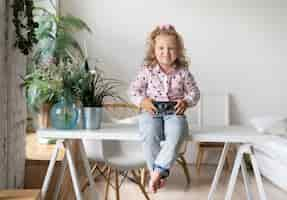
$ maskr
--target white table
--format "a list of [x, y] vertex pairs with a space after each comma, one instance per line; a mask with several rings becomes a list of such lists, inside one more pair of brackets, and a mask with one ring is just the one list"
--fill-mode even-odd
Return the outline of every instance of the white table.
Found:
[[192, 134], [191, 134], [189, 139], [200, 142], [223, 142], [225, 143], [211, 186], [208, 196], [208, 200], [212, 200], [215, 191], [225, 162], [227, 153], [230, 147], [230, 144], [239, 144], [238, 148], [237, 153], [229, 181], [227, 191], [225, 196], [225, 200], [231, 200], [232, 195], [239, 171], [240, 166], [241, 168], [246, 194], [246, 199], [250, 200], [253, 199], [252, 196], [249, 185], [249, 180], [247, 170], [243, 158], [243, 154], [250, 154], [251, 162], [254, 173], [259, 194], [260, 200], [266, 200], [266, 195], [264, 189], [262, 180], [256, 159], [255, 158], [253, 150], [253, 146], [255, 143], [259, 143], [270, 140], [279, 136], [263, 134], [258, 132], [253, 128], [241, 126], [229, 126], [227, 127], [208, 127], [196, 130], [197, 129], [192, 130]]
[[[259, 192], [260, 199], [265, 200], [266, 198], [260, 174], [255, 157], [254, 156], [252, 146], [254, 141], [255, 142], [265, 141], [277, 136], [266, 135], [259, 133], [254, 129], [249, 127], [235, 126], [231, 126], [227, 127], [212, 127], [200, 129], [195, 129], [191, 130], [191, 136], [187, 139], [198, 142], [224, 142], [225, 144], [213, 179], [208, 197], [208, 200], [212, 200], [219, 180], [230, 144], [240, 144], [235, 160], [232, 172], [230, 177], [225, 200], [230, 200], [233, 192], [240, 166], [241, 166], [244, 183], [248, 200], [253, 199], [249, 187], [249, 182], [245, 164], [243, 161], [243, 153], [248, 153], [250, 155]], [[92, 176], [90, 172], [90, 168], [83, 144], [81, 139], [106, 140], [139, 140], [138, 129], [137, 125], [116, 124], [103, 126], [101, 129], [91, 130], [78, 129], [68, 130], [44, 129], [37, 130], [37, 134], [41, 137], [48, 138], [54, 138], [58, 139], [56, 147], [50, 161], [45, 179], [41, 190], [42, 198], [45, 197], [53, 171], [59, 148], [64, 147], [66, 150], [64, 162], [65, 163], [67, 158], [73, 184], [77, 199], [82, 199], [79, 183], [71, 152], [70, 140], [79, 139], [80, 143], [79, 147], [84, 164], [85, 169], [90, 185], [91, 194], [93, 199], [97, 199], [97, 194], [95, 190], [95, 184]], [[60, 186], [58, 185], [55, 195], [58, 194]], [[59, 183], [60, 185], [62, 177], [61, 175]]]

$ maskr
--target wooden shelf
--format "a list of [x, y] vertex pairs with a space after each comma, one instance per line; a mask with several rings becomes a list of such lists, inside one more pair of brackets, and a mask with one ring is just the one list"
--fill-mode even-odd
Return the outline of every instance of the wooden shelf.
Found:
[[[43, 161], [49, 161], [53, 152], [55, 145], [53, 144], [39, 144], [38, 142], [36, 133], [28, 133], [26, 136], [26, 160]], [[59, 161], [63, 160], [64, 156], [64, 150], [61, 150], [57, 158], [57, 161]]]
[[[26, 153], [25, 168], [24, 189], [40, 189], [44, 180], [47, 170], [49, 162], [55, 147], [55, 144], [39, 144], [38, 139], [36, 133], [26, 133]], [[55, 172], [52, 177], [50, 185], [48, 190], [47, 199], [53, 199], [53, 191], [55, 190], [55, 186], [57, 181], [57, 176], [59, 176], [60, 169], [61, 165], [61, 161], [63, 160], [64, 156], [64, 150], [60, 150], [59, 155], [58, 153], [57, 161], [55, 165]]]
[[[41, 189], [47, 170], [49, 162], [55, 147], [55, 144], [39, 144], [38, 142], [37, 133], [26, 133], [26, 157], [25, 168], [24, 189]], [[53, 199], [53, 195], [55, 190], [55, 187], [57, 182], [57, 178], [60, 174], [60, 171], [62, 163], [61, 161], [64, 159], [64, 153], [65, 153], [64, 149], [61, 149], [58, 155], [57, 160], [54, 171], [48, 190], [47, 194], [46, 199]], [[59, 199], [69, 199], [74, 198], [74, 194], [72, 189], [72, 185], [70, 175], [67, 168], [65, 172], [65, 177], [61, 189], [60, 195]], [[76, 146], [73, 151], [74, 156], [78, 152]], [[79, 168], [81, 165], [76, 164]]]
[[36, 200], [40, 199], [40, 190], [0, 190], [0, 199], [19, 200]]

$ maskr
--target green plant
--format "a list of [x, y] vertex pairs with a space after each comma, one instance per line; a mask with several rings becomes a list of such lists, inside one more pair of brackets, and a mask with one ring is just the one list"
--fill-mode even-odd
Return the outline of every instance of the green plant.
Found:
[[34, 45], [37, 44], [38, 40], [36, 39], [35, 28], [39, 27], [38, 26], [38, 23], [34, 22], [33, 15], [34, 4], [33, 0], [14, 0], [13, 5], [12, 3], [13, 13], [13, 19], [12, 21], [15, 27], [16, 38], [15, 41], [14, 46], [20, 49], [23, 54], [27, 55], [31, 52]]
[[41, 105], [46, 104], [44, 103], [52, 104], [56, 103], [60, 97], [71, 98], [76, 98], [74, 87], [79, 80], [80, 76], [79, 75], [81, 71], [79, 68], [80, 63], [85, 59], [81, 48], [76, 39], [74, 38], [73, 33], [83, 30], [91, 31], [87, 25], [79, 18], [72, 16], [58, 16], [55, 14], [50, 12], [43, 8], [34, 8], [35, 14], [36, 14], [35, 19], [39, 25], [35, 31], [38, 42], [34, 49], [32, 59], [27, 68], [26, 76], [22, 77], [24, 82], [23, 85], [26, 90], [26, 97], [28, 106], [34, 111], [38, 111]]
[[22, 86], [26, 89], [25, 91], [27, 103], [30, 109], [35, 112], [38, 112], [41, 106], [42, 105], [46, 103], [49, 104], [54, 104], [58, 99], [60, 95], [61, 87], [61, 79], [59, 76], [59, 69], [58, 67], [54, 65], [50, 65], [49, 67], [43, 68], [45, 67], [34, 69], [34, 71], [30, 73], [23, 77], [22, 78], [24, 82], [23, 82]]
[[37, 8], [37, 12], [36, 19], [39, 25], [36, 31], [36, 37], [39, 42], [36, 47], [33, 56], [33, 61], [37, 64], [44, 62], [53, 62], [57, 64], [61, 62], [71, 62], [73, 57], [80, 57], [84, 60], [84, 55], [80, 46], [73, 34], [80, 31], [86, 31], [91, 32], [91, 30], [85, 22], [78, 18], [71, 15], [63, 16], [59, 16], [43, 8]]
[[53, 64], [48, 65], [34, 68], [32, 71], [22, 78], [24, 82], [22, 86], [24, 86], [26, 90], [26, 97], [28, 106], [34, 111], [38, 111], [41, 105], [46, 103], [53, 104], [60, 100], [63, 96], [66, 100], [75, 101], [79, 99], [76, 90], [78, 84], [81, 80], [83, 73], [79, 63], [76, 61], [69, 63], [64, 63], [62, 62], [57, 65]]
[[76, 85], [75, 92], [81, 101], [84, 107], [102, 107], [105, 96], [106, 97], [118, 98], [121, 99], [119, 95], [117, 93], [116, 88], [120, 85], [120, 81], [119, 81], [115, 79], [108, 78], [104, 78], [104, 76], [102, 72], [98, 69], [91, 71], [90, 72], [88, 63], [86, 60], [84, 67], [82, 67], [81, 76], [80, 74], [81, 77]]
[[77, 63], [70, 63], [68, 64], [62, 65], [61, 68], [62, 68], [60, 73], [62, 78], [61, 96], [65, 97], [65, 98], [75, 102], [75, 101], [80, 100], [80, 98], [79, 93], [77, 89], [79, 84], [82, 80], [86, 73], [81, 67], [81, 64]]

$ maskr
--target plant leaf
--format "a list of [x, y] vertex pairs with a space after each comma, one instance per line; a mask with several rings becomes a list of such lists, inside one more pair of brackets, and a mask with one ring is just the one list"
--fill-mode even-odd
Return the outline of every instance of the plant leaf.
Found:
[[85, 22], [78, 18], [71, 15], [66, 15], [68, 16], [61, 16], [59, 22], [60, 29], [61, 28], [65, 30], [65, 32], [76, 32], [80, 31], [85, 30], [91, 33], [92, 33], [91, 29], [89, 27]]

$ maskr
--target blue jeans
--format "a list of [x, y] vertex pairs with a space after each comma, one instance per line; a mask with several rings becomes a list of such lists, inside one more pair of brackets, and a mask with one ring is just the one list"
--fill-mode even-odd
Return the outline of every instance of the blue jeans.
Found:
[[162, 177], [165, 177], [169, 175], [169, 170], [173, 164], [177, 157], [177, 154], [180, 146], [188, 134], [188, 124], [186, 119], [184, 115], [166, 114], [162, 114], [152, 115], [147, 112], [143, 112], [139, 118], [139, 126], [140, 134], [143, 145], [143, 149], [147, 165], [150, 171], [159, 171]]

